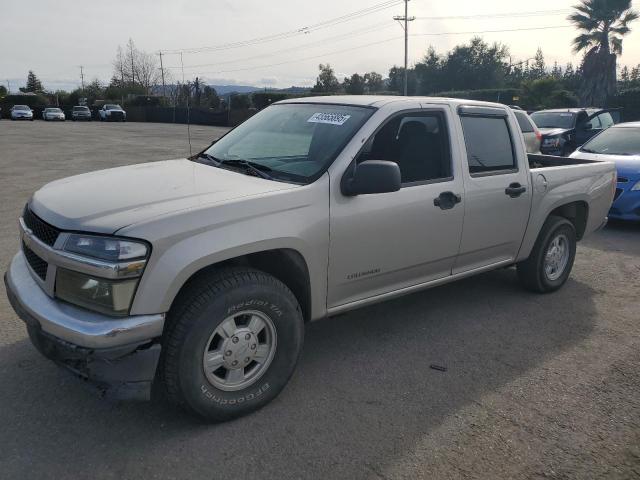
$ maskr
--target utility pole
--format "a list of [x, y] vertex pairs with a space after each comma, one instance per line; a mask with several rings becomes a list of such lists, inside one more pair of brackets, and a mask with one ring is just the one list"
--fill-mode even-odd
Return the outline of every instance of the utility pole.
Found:
[[129, 45], [130, 49], [131, 63], [132, 87], [135, 87], [135, 76], [134, 61], [134, 57], [133, 42], [130, 38]]
[[166, 92], [165, 77], [164, 73], [162, 55], [162, 51], [159, 51], [160, 65], [162, 81], [163, 89], [163, 97], [167, 98], [166, 97]]
[[415, 20], [415, 16], [411, 17], [408, 16], [408, 4], [409, 0], [404, 0], [405, 6], [405, 12], [404, 16], [394, 16], [393, 19], [399, 22], [404, 22], [404, 24], [400, 23], [403, 28], [405, 33], [404, 41], [404, 74], [403, 89], [403, 93], [406, 97], [408, 94], [408, 22]]
[[81, 82], [83, 94], [85, 87], [84, 82], [83, 65], [79, 66], [80, 70]]
[[11, 94], [11, 91], [10, 82], [7, 78], [7, 93], [10, 94]]

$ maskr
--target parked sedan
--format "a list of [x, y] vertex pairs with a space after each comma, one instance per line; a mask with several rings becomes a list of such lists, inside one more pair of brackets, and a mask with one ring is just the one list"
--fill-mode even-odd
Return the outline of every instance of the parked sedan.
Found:
[[126, 121], [126, 113], [120, 105], [114, 104], [105, 104], [99, 111], [99, 116], [101, 121]]
[[571, 154], [572, 158], [590, 159], [611, 161], [615, 163], [617, 168], [617, 186], [612, 207], [609, 212], [609, 217], [615, 219], [640, 221], [640, 122], [618, 124], [593, 138]]
[[29, 106], [25, 105], [14, 105], [10, 111], [10, 116], [12, 120], [28, 120], [33, 121], [34, 117], [33, 112]]
[[72, 110], [72, 121], [81, 120], [91, 121], [92, 117], [91, 112], [89, 108], [85, 106], [74, 106]]
[[610, 111], [594, 108], [572, 108], [568, 109], [543, 110], [534, 113], [530, 116], [542, 133], [541, 153], [549, 155], [568, 156], [578, 147], [597, 134], [613, 125], [614, 121]]
[[63, 111], [59, 108], [44, 108], [42, 115], [43, 120], [48, 121], [65, 121], [66, 117]]

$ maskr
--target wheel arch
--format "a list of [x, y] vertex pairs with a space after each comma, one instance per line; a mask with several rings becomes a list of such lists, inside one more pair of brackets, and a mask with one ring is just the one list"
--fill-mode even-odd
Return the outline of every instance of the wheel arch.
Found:
[[307, 262], [300, 252], [291, 248], [277, 248], [243, 254], [213, 263], [200, 268], [191, 274], [182, 284], [171, 302], [172, 307], [181, 296], [185, 294], [193, 283], [198, 281], [212, 272], [226, 267], [243, 266], [257, 269], [271, 275], [279, 280], [289, 288], [300, 304], [305, 322], [309, 321], [312, 317], [311, 279]]

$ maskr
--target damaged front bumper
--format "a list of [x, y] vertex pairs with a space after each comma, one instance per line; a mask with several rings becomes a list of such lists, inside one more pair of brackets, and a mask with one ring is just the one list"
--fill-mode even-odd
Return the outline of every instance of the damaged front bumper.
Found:
[[98, 386], [105, 395], [112, 398], [146, 400], [150, 398], [151, 388], [160, 354], [161, 346], [159, 341], [164, 323], [164, 314], [131, 316], [114, 318], [88, 311], [59, 301], [48, 296], [33, 278], [23, 253], [19, 252], [14, 258], [4, 278], [9, 301], [20, 318], [26, 323], [30, 338], [35, 347], [45, 356]]

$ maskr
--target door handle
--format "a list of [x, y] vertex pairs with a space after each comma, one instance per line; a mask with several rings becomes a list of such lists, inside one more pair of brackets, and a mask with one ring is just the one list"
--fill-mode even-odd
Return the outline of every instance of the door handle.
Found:
[[515, 182], [517, 183], [511, 183], [505, 190], [505, 194], [512, 198], [514, 198], [518, 197], [523, 193], [526, 191], [526, 187], [521, 185], [522, 184]]
[[449, 191], [443, 192], [437, 197], [433, 200], [434, 206], [436, 206], [443, 210], [451, 209], [462, 200], [461, 195]]

